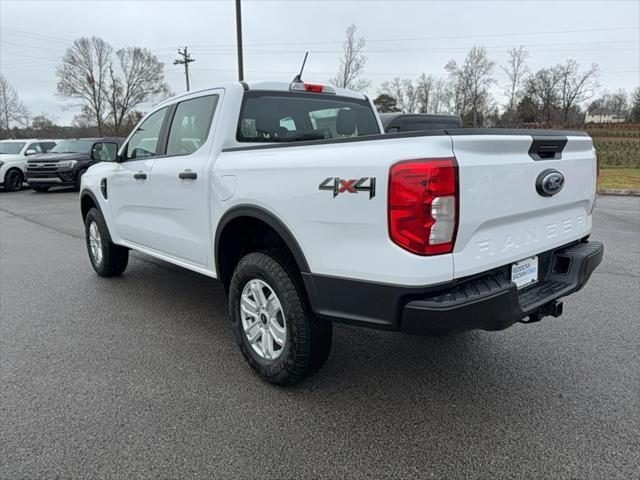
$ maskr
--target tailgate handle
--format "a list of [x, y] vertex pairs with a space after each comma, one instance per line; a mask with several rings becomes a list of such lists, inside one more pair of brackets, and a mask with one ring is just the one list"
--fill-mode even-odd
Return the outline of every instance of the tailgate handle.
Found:
[[538, 136], [540, 137], [533, 136], [533, 140], [529, 152], [529, 156], [534, 160], [556, 160], [562, 158], [562, 152], [567, 142], [567, 137]]

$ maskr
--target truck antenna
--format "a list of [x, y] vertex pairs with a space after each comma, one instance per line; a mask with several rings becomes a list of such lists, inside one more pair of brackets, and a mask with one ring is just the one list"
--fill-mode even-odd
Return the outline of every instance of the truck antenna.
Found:
[[293, 83], [303, 83], [301, 76], [303, 72], [306, 62], [308, 54], [308, 50], [305, 54], [304, 58], [300, 71], [294, 78], [292, 82]]

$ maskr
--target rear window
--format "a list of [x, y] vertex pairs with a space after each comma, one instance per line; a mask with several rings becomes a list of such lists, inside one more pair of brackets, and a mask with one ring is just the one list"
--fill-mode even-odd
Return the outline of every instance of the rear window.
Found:
[[248, 92], [245, 97], [237, 133], [237, 141], [242, 142], [284, 142], [355, 137], [380, 133], [374, 112], [367, 101], [349, 98], [317, 94], [265, 92]]

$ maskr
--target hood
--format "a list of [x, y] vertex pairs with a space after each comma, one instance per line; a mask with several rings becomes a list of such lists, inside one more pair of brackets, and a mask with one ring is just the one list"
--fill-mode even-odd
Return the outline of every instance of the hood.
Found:
[[28, 157], [28, 162], [42, 162], [53, 163], [61, 161], [76, 160], [85, 160], [90, 159], [90, 153], [46, 153], [44, 154], [40, 154], [32, 155]]
[[18, 154], [0, 154], [0, 161], [5, 162], [18, 160], [27, 158], [25, 156]]

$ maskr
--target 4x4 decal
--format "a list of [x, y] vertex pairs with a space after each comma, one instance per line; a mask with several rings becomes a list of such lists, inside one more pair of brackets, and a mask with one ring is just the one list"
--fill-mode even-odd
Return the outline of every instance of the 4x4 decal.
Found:
[[336, 177], [327, 177], [319, 186], [319, 190], [325, 190], [332, 191], [334, 198], [341, 193], [357, 193], [361, 191], [369, 191], [369, 198], [372, 199], [375, 195], [376, 177], [363, 177], [359, 179], [353, 179], [347, 180]]

